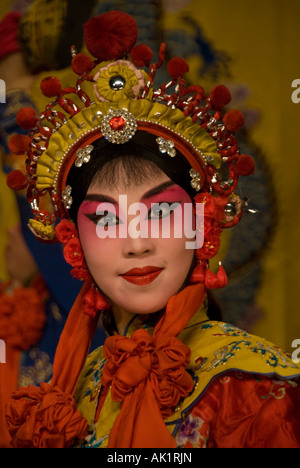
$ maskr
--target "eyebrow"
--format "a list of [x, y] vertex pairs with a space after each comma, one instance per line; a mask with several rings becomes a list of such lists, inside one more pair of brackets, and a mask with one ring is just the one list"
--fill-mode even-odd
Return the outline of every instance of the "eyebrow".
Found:
[[117, 203], [115, 199], [106, 195], [100, 194], [87, 194], [84, 201], [88, 201], [105, 202], [110, 203], [116, 205], [117, 205]]
[[[142, 199], [147, 199], [162, 192], [168, 188], [175, 185], [175, 183], [171, 180], [161, 184], [146, 192], [142, 197]], [[87, 194], [85, 198], [85, 202], [86, 201], [107, 202], [112, 204], [117, 205], [118, 203], [115, 199], [109, 196], [102, 194]]]
[[146, 199], [158, 194], [162, 192], [168, 188], [175, 185], [176, 184], [172, 181], [170, 180], [166, 182], [159, 185], [160, 186], [155, 187], [147, 192], [142, 196], [142, 199]]

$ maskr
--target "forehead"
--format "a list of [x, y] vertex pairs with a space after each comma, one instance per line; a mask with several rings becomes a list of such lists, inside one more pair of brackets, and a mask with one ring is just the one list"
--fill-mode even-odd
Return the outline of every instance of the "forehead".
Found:
[[159, 168], [153, 163], [144, 160], [136, 161], [136, 159], [132, 165], [132, 161], [124, 160], [120, 159], [104, 166], [93, 178], [87, 193], [94, 192], [100, 192], [120, 193], [135, 192], [139, 193], [144, 190], [145, 191], [165, 182], [171, 182], [171, 179]]

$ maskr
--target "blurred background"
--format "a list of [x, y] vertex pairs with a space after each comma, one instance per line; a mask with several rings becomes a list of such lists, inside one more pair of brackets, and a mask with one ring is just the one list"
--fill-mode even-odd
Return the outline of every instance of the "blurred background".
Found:
[[[253, 155], [257, 164], [256, 174], [240, 182], [239, 195], [249, 200], [249, 208], [257, 213], [246, 213], [241, 223], [223, 236], [221, 257], [230, 280], [226, 290], [213, 293], [223, 312], [223, 319], [274, 342], [288, 351], [292, 351], [292, 342], [300, 337], [300, 269], [299, 250], [300, 230], [299, 201], [300, 143], [300, 104], [292, 103], [292, 82], [300, 77], [299, 55], [300, 39], [300, 0], [228, 0], [224, 2], [220, 0], [103, 1], [97, 0], [88, 2], [44, 0], [20, 1], [1, 0], [0, 20], [11, 10], [29, 15], [22, 25], [21, 46], [27, 72], [24, 87], [28, 98], [41, 110], [44, 102], [39, 93], [40, 78], [54, 69], [64, 84], [68, 82], [71, 73], [68, 67], [69, 57], [62, 49], [62, 44], [74, 43], [79, 50], [82, 45], [79, 33], [84, 17], [114, 9], [120, 9], [135, 16], [140, 30], [139, 42], [147, 43], [156, 52], [162, 40], [167, 43], [169, 57], [184, 56], [191, 65], [186, 79], [192, 84], [201, 84], [208, 92], [217, 82], [227, 85], [233, 95], [230, 107], [244, 111], [247, 125], [239, 136], [242, 152]], [[2, 233], [16, 223], [16, 214], [12, 207], [7, 214], [7, 192], [4, 179], [1, 175], [0, 188], [6, 201], [1, 207]], [[7, 281], [4, 259], [0, 267], [1, 281]], [[0, 246], [3, 259], [6, 239]], [[18, 106], [18, 99], [15, 94], [14, 106]], [[38, 34], [43, 35], [43, 40], [37, 41]], [[0, 60], [0, 79], [6, 79], [1, 74]], [[16, 78], [16, 89], [20, 86]]]

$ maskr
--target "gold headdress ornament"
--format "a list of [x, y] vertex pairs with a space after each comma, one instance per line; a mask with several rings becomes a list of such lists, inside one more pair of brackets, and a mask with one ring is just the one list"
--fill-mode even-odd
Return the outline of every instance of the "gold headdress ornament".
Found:
[[[227, 197], [235, 190], [239, 175], [249, 175], [254, 171], [255, 165], [251, 157], [240, 153], [234, 132], [243, 126], [244, 118], [239, 111], [230, 110], [224, 114], [222, 110], [231, 100], [229, 89], [222, 85], [215, 86], [207, 96], [201, 86], [188, 86], [182, 76], [189, 70], [185, 59], [174, 58], [166, 65], [171, 80], [154, 90], [153, 82], [157, 71], [164, 62], [166, 46], [162, 44], [157, 63], [152, 63], [153, 53], [147, 45], [135, 46], [137, 39], [137, 27], [133, 18], [125, 13], [112, 11], [88, 21], [85, 26], [85, 42], [88, 50], [95, 59], [72, 49], [72, 70], [79, 76], [74, 86], [63, 89], [60, 80], [55, 77], [45, 78], [40, 85], [43, 94], [52, 99], [39, 116], [30, 108], [24, 108], [18, 113], [17, 121], [20, 126], [29, 131], [28, 136], [19, 135], [12, 138], [10, 144], [11, 152], [18, 154], [27, 153], [26, 174], [15, 171], [8, 176], [8, 185], [15, 190], [27, 188], [27, 194], [34, 216], [30, 223], [31, 229], [37, 237], [47, 242], [55, 242], [55, 224], [58, 219], [68, 218], [68, 209], [72, 201], [71, 188], [66, 184], [68, 174], [74, 163], [78, 167], [90, 160], [94, 141], [103, 137], [114, 144], [123, 144], [130, 140], [139, 129], [157, 136], [158, 149], [169, 157], [176, 157], [176, 150], [180, 150], [190, 164], [191, 185], [195, 190], [195, 195], [200, 191]], [[49, 195], [54, 210], [44, 211], [40, 209], [40, 198]]]

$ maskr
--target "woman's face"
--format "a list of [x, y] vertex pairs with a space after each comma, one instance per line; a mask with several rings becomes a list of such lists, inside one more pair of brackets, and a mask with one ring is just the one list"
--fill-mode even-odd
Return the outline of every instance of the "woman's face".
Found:
[[[159, 176], [128, 189], [121, 185], [116, 188], [109, 189], [97, 179], [92, 183], [78, 213], [78, 230], [87, 265], [100, 290], [111, 300], [113, 311], [121, 311], [126, 314], [150, 314], [158, 311], [165, 307], [170, 297], [180, 290], [189, 272], [193, 260], [194, 250], [186, 248], [186, 240], [192, 241], [185, 234], [183, 213], [186, 206], [192, 202], [188, 194], [179, 186], [174, 184], [162, 171]], [[165, 204], [160, 212], [157, 205], [161, 203]], [[173, 204], [173, 211], [168, 208]]]

